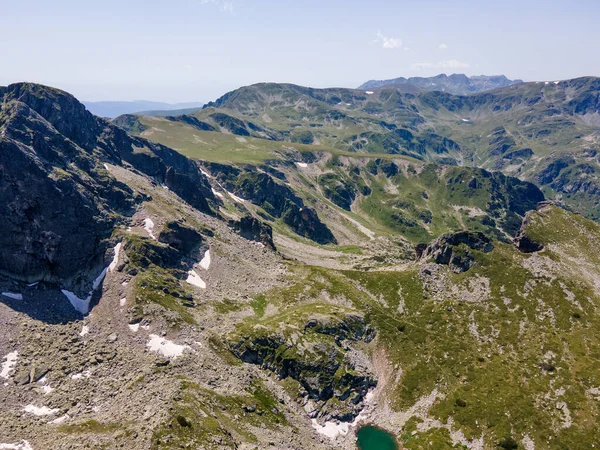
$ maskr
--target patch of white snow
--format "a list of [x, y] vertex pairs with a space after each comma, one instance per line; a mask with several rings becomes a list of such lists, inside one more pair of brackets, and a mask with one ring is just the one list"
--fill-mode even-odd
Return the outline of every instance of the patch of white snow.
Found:
[[23, 440], [17, 443], [0, 443], [0, 450], [33, 450], [33, 449], [27, 440]]
[[5, 379], [9, 379], [10, 373], [14, 370], [16, 363], [18, 359], [18, 353], [19, 352], [15, 351], [8, 354], [4, 357], [5, 362], [2, 365], [2, 369], [0, 372], [0, 377]]
[[23, 300], [23, 298], [22, 294], [16, 293], [6, 292], [2, 292], [2, 295], [6, 297], [10, 298], [14, 300]]
[[137, 323], [135, 324], [129, 324], [128, 326], [131, 331], [135, 333], [137, 333], [139, 329], [140, 325], [141, 324]]
[[145, 219], [144, 220], [144, 228], [150, 237], [154, 240], [156, 240], [156, 238], [154, 234], [153, 235], [153, 230], [155, 225], [152, 219], [151, 218], [147, 218]]
[[191, 348], [187, 345], [180, 345], [166, 339], [157, 335], [151, 334], [150, 339], [147, 344], [148, 349], [153, 352], [157, 352], [166, 357], [174, 359], [182, 355], [185, 350]]
[[83, 325], [81, 332], [80, 331], [79, 336], [83, 337], [89, 333], [89, 327], [85, 325]]
[[108, 267], [108, 271], [112, 273], [116, 268], [118, 263], [121, 246], [121, 242], [119, 242], [114, 248], [114, 256], [112, 261]]
[[207, 250], [203, 258], [200, 262], [199, 264], [203, 269], [208, 270], [210, 266], [211, 262], [211, 259], [210, 250]]
[[200, 277], [192, 268], [188, 273], [188, 276], [186, 280], [189, 283], [195, 286], [199, 287], [203, 289], [206, 289], [206, 284]]
[[49, 385], [45, 376], [37, 382], [40, 385], [43, 392], [46, 395], [54, 391], [54, 388], [53, 388]]
[[333, 440], [337, 438], [339, 435], [346, 436], [349, 431], [349, 424], [344, 422], [337, 423], [329, 421], [322, 426], [318, 423], [316, 419], [311, 420], [313, 427], [318, 433], [328, 437]]
[[89, 306], [91, 299], [92, 295], [91, 294], [84, 299], [79, 298], [77, 295], [70, 291], [69, 291], [63, 289], [60, 291], [64, 294], [75, 309], [82, 314], [87, 314], [89, 311]]
[[63, 423], [70, 418], [70, 416], [66, 414], [62, 416], [49, 422], [49, 424], [54, 424], [58, 425]]
[[213, 188], [211, 188], [213, 194], [218, 197], [220, 198], [224, 198], [223, 194], [217, 191]]
[[296, 163], [299, 167], [304, 168], [305, 168], [309, 165], [307, 163], [299, 162], [297, 163]]
[[366, 94], [369, 95], [371, 95], [375, 93], [372, 91], [366, 91]]
[[246, 201], [245, 200], [228, 191], [227, 190], [228, 195], [236, 202], [242, 204]]
[[36, 416], [45, 416], [54, 415], [59, 412], [59, 409], [52, 409], [45, 406], [41, 407], [38, 407], [34, 405], [30, 404], [31, 405], [27, 405], [24, 409], [25, 412], [32, 414]]
[[82, 379], [85, 378], [90, 378], [91, 376], [91, 371], [89, 370], [84, 371], [84, 372], [71, 375], [71, 379], [76, 380]]

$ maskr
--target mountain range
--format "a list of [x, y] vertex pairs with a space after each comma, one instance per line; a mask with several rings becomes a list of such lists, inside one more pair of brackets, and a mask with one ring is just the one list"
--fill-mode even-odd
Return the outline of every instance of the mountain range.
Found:
[[114, 118], [120, 115], [137, 113], [152, 114], [156, 112], [161, 115], [163, 111], [176, 111], [180, 114], [188, 113], [201, 108], [204, 103], [197, 102], [175, 103], [176, 104], [143, 100], [138, 100], [134, 101], [96, 101], [98, 102], [84, 101], [83, 103], [90, 112], [100, 117], [110, 118]]
[[452, 74], [448, 76], [444, 74], [431, 77], [413, 77], [407, 78], [401, 77], [393, 79], [383, 80], [371, 80], [362, 84], [358, 89], [374, 89], [394, 87], [408, 92], [413, 91], [439, 91], [457, 95], [463, 95], [491, 90], [504, 87], [524, 82], [521, 80], [510, 80], [503, 75], [489, 76], [482, 75], [469, 77], [463, 74]]
[[552, 83], [521, 83], [470, 95], [392, 87], [365, 89], [316, 89], [288, 84], [263, 83], [234, 90], [193, 113], [160, 116], [124, 114], [111, 121], [91, 114], [82, 103], [64, 91], [25, 82], [0, 88], [0, 212], [5, 222], [0, 238], [0, 378], [0, 447], [22, 449], [65, 448], [344, 449], [356, 449], [355, 430], [378, 426], [402, 449], [587, 449], [600, 446], [596, 415], [600, 412], [599, 259], [596, 248], [600, 238], [597, 170], [599, 78], [588, 77]]

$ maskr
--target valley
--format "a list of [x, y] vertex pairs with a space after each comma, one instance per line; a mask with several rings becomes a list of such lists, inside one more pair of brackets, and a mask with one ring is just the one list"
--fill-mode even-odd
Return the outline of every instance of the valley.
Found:
[[181, 115], [125, 115], [110, 121], [91, 115], [78, 100], [64, 91], [27, 82], [0, 87], [0, 212], [5, 219], [0, 239], [0, 383], [0, 449], [44, 449], [124, 448], [133, 449], [356, 449], [358, 429], [401, 449], [588, 449], [600, 445], [597, 424], [600, 409], [599, 308], [600, 262], [596, 250], [600, 235], [597, 183], [598, 78], [585, 78], [547, 83], [520, 83], [464, 96], [435, 91], [406, 92], [383, 85], [364, 90], [307, 88], [266, 82], [232, 91], [201, 109]]

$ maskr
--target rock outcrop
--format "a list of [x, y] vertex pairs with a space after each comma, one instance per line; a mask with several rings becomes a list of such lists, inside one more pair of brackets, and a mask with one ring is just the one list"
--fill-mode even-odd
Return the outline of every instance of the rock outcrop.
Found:
[[[303, 326], [302, 343], [297, 342], [298, 338], [279, 331], [273, 331], [261, 325], [256, 325], [250, 334], [233, 340], [230, 344], [231, 351], [244, 362], [259, 365], [278, 374], [282, 380], [289, 377], [300, 383], [304, 391], [298, 394], [305, 397], [305, 402], [313, 402], [313, 407], [309, 414], [314, 417], [331, 418], [343, 420], [352, 420], [359, 412], [358, 406], [369, 390], [376, 385], [376, 379], [364, 355], [352, 349], [352, 344], [359, 341], [370, 342], [375, 336], [375, 331], [366, 324], [364, 318], [357, 314], [349, 314], [340, 319], [325, 315], [316, 314], [309, 317]], [[328, 405], [329, 399], [338, 406]]]
[[272, 250], [276, 250], [272, 235], [272, 227], [269, 225], [250, 215], [248, 215], [241, 218], [239, 221], [232, 220], [228, 223], [236, 232], [246, 239], [261, 243], [266, 247]]
[[195, 162], [166, 147], [130, 136], [122, 129], [90, 113], [72, 96], [60, 90], [29, 83], [17, 83], [0, 90], [0, 212], [5, 226], [0, 236], [0, 273], [27, 283], [44, 281], [88, 289], [91, 281], [105, 265], [105, 253], [111, 244], [110, 237], [116, 225], [127, 220], [135, 211], [135, 204], [142, 200], [126, 185], [117, 181], [102, 163], [129, 165], [170, 189], [195, 208], [207, 213], [213, 213], [208, 202], [214, 200], [210, 186]]
[[463, 232], [445, 234], [431, 242], [421, 254], [421, 259], [432, 259], [436, 264], [448, 265], [453, 272], [458, 273], [464, 272], [470, 269], [476, 260], [471, 250], [476, 250], [484, 253], [488, 253], [492, 251], [494, 247], [490, 239], [482, 233], [478, 232], [463, 231]]

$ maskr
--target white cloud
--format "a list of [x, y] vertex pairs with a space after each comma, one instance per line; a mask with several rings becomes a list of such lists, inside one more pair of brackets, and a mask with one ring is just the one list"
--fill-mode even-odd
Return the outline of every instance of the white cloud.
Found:
[[202, 5], [203, 4], [212, 4], [216, 6], [218, 6], [221, 11], [226, 12], [232, 13], [233, 11], [233, 3], [232, 1], [224, 0], [201, 0]]
[[448, 48], [448, 45], [444, 43], [443, 43], [439, 45], [439, 49], [444, 50]]
[[462, 62], [454, 59], [452, 60], [443, 60], [436, 63], [425, 62], [421, 63], [415, 63], [411, 64], [410, 69], [416, 71], [428, 69], [462, 69], [470, 67], [469, 63]]
[[403, 42], [401, 39], [384, 36], [381, 32], [377, 32], [377, 38], [374, 42], [382, 44], [382, 48], [387, 49], [398, 49], [402, 47]]

